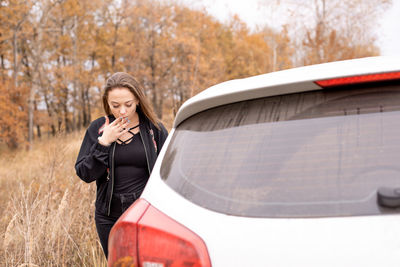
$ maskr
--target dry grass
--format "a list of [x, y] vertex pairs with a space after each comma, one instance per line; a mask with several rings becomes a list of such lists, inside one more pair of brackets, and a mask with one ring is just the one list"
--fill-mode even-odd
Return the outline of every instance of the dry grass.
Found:
[[74, 164], [83, 135], [81, 132], [66, 136], [62, 135], [56, 138], [35, 143], [34, 148], [29, 152], [24, 150], [9, 152], [2, 151], [0, 158], [0, 235], [3, 239], [0, 243], [0, 261], [2, 266], [105, 266], [106, 262], [98, 240], [94, 222], [94, 212], [95, 184], [85, 184], [75, 175]]

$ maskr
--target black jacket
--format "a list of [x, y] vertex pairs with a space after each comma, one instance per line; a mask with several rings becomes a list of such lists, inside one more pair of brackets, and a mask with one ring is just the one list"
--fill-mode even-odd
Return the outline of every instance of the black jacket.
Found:
[[[91, 123], [87, 130], [82, 143], [75, 166], [77, 175], [84, 181], [88, 183], [95, 181], [97, 186], [96, 203], [96, 211], [109, 216], [110, 213], [111, 198], [113, 193], [114, 179], [114, 160], [115, 142], [107, 147], [98, 143], [98, 137], [102, 134], [100, 129], [105, 124], [105, 118], [101, 117]], [[168, 133], [164, 126], [160, 122], [159, 126], [161, 130], [158, 129], [138, 110], [140, 121], [140, 134], [145, 150], [148, 166], [149, 176], [155, 163], [157, 157], [167, 137]], [[111, 114], [109, 117], [110, 123], [116, 119]]]

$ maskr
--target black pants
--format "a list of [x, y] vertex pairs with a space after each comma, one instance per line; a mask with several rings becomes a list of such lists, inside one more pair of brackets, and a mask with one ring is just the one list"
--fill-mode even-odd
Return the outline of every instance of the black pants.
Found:
[[115, 223], [126, 209], [128, 209], [131, 204], [137, 199], [136, 193], [127, 193], [125, 194], [114, 194], [111, 203], [111, 209], [110, 216], [101, 213], [96, 210], [95, 217], [96, 227], [102, 248], [107, 259], [108, 257], [108, 240], [111, 229]]

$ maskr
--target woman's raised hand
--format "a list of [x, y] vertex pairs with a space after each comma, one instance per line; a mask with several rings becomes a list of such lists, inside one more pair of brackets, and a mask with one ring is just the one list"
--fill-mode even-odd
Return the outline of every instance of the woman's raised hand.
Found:
[[128, 126], [129, 122], [127, 118], [120, 117], [115, 119], [112, 123], [109, 123], [109, 119], [108, 116], [105, 116], [105, 123], [102, 136], [98, 139], [100, 144], [105, 145], [103, 146], [108, 146], [115, 141], [129, 130]]

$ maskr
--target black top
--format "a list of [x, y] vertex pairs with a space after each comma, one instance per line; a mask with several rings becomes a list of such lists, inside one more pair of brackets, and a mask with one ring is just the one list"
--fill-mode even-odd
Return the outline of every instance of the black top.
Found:
[[[84, 181], [88, 183], [95, 181], [97, 186], [96, 191], [96, 212], [106, 215], [110, 215], [110, 209], [111, 199], [113, 195], [115, 178], [114, 166], [116, 142], [108, 146], [101, 145], [98, 141], [98, 137], [102, 135], [102, 131], [105, 121], [105, 117], [100, 117], [91, 123], [86, 132], [75, 164], [76, 174]], [[152, 170], [158, 155], [168, 135], [167, 129], [159, 122], [158, 129], [143, 113], [139, 107], [137, 111], [139, 115], [140, 127], [140, 138], [145, 148], [145, 153], [148, 165], [148, 174]], [[108, 116], [111, 124], [115, 119], [112, 114]]]
[[115, 153], [115, 175], [114, 192], [115, 194], [124, 193], [141, 193], [145, 186], [149, 177], [147, 162], [144, 147], [140, 136], [140, 132], [131, 136], [133, 137], [129, 143], [116, 144]]

